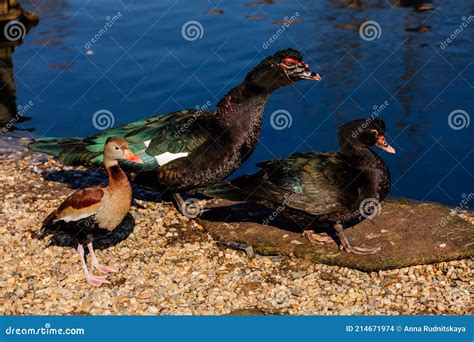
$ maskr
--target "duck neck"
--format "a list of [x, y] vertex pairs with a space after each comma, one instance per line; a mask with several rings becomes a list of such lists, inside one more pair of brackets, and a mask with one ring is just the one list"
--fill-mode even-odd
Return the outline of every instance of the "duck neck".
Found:
[[256, 121], [261, 121], [264, 109], [268, 101], [271, 91], [271, 90], [261, 88], [249, 82], [245, 81], [242, 84], [228, 92], [218, 104], [214, 114], [222, 122], [228, 123], [230, 125], [234, 124], [237, 121], [250, 123]]
[[127, 177], [116, 161], [112, 162], [107, 162], [107, 161], [104, 163], [109, 179], [108, 187], [112, 189], [117, 189], [125, 187], [130, 187], [130, 185]]
[[342, 147], [342, 154], [345, 158], [352, 166], [356, 168], [365, 170], [370, 169], [380, 169], [381, 166], [380, 161], [383, 165], [383, 162], [380, 157], [369, 148], [367, 147], [355, 147], [350, 144], [347, 144]]
[[342, 149], [342, 154], [346, 160], [351, 164], [353, 168], [359, 170], [358, 180], [361, 192], [359, 194], [360, 199], [374, 198], [380, 201], [384, 199], [388, 195], [391, 185], [390, 173], [386, 165], [380, 157], [368, 147], [346, 147]]

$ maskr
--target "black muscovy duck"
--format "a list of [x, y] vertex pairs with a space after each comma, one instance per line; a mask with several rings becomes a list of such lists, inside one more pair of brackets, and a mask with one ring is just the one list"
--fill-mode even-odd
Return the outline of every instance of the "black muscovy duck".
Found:
[[303, 61], [302, 55], [294, 49], [286, 49], [264, 59], [249, 73], [241, 84], [226, 94], [213, 111], [195, 110], [184, 110], [163, 115], [157, 115], [115, 128], [110, 129], [86, 138], [44, 138], [36, 139], [29, 144], [29, 150], [53, 155], [66, 165], [92, 165], [99, 166], [103, 163], [101, 150], [107, 138], [111, 136], [118, 136], [124, 138], [130, 146], [131, 150], [143, 160], [144, 164], [138, 165], [123, 160], [120, 164], [125, 171], [138, 173], [134, 182], [160, 190], [172, 193], [182, 213], [186, 211], [185, 204], [180, 194], [196, 188], [220, 181], [237, 169], [250, 155], [256, 147], [260, 135], [263, 112], [272, 91], [282, 87], [294, 84], [297, 80], [320, 80], [319, 74], [313, 73]]
[[[111, 283], [102, 276], [97, 276], [92, 273], [94, 269], [102, 273], [117, 272], [116, 268], [100, 264], [97, 259], [93, 246], [93, 233], [98, 229], [113, 230], [119, 225], [128, 213], [132, 200], [132, 190], [129, 180], [118, 164], [120, 160], [127, 160], [134, 163], [142, 163], [141, 159], [131, 152], [128, 145], [123, 139], [116, 137], [111, 137], [106, 140], [103, 155], [104, 165], [109, 177], [108, 186], [89, 187], [75, 192], [65, 199], [63, 203], [44, 220], [40, 237], [61, 232], [68, 234], [78, 242], [77, 249], [81, 262], [82, 269], [89, 284], [99, 286], [105, 283]], [[87, 245], [91, 258], [91, 269], [87, 269], [83, 244]]]
[[[339, 128], [339, 136], [340, 152], [317, 152], [297, 153], [287, 158], [267, 161], [257, 164], [262, 170], [255, 174], [239, 177], [233, 180], [212, 185], [201, 191], [208, 196], [238, 201], [245, 200], [277, 210], [283, 208], [283, 215], [307, 227], [327, 225], [334, 227], [340, 241], [340, 248], [349, 252], [361, 254], [371, 254], [377, 252], [379, 248], [364, 248], [351, 245], [344, 231], [344, 226], [353, 221], [371, 217], [373, 208], [370, 207], [385, 199], [391, 186], [391, 180], [389, 170], [380, 157], [369, 148], [372, 145], [390, 153], [396, 152], [385, 140], [385, 123], [379, 118], [353, 120]], [[320, 238], [310, 230], [305, 230], [305, 236], [313, 243], [327, 242], [327, 239]]]

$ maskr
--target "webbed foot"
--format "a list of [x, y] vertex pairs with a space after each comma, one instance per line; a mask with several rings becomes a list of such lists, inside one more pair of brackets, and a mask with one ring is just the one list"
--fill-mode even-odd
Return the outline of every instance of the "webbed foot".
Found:
[[334, 227], [339, 238], [340, 242], [340, 244], [339, 249], [350, 253], [366, 255], [374, 254], [381, 250], [381, 247], [368, 248], [355, 246], [352, 246], [349, 241], [344, 231], [343, 225], [339, 224], [335, 224]]
[[334, 242], [334, 240], [328, 235], [326, 233], [318, 234], [311, 230], [305, 230], [302, 235], [312, 244], [322, 245]]

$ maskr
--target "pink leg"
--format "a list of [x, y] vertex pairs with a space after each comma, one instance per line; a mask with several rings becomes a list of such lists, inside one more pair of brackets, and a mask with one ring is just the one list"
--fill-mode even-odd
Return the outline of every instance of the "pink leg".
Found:
[[89, 272], [88, 268], [87, 270], [87, 265], [85, 260], [84, 251], [82, 244], [78, 244], [77, 250], [81, 260], [81, 265], [86, 278], [86, 279], [90, 285], [96, 286], [100, 286], [104, 283], [106, 283], [110, 284], [110, 282], [103, 277], [96, 276]]
[[93, 247], [92, 242], [89, 242], [87, 245], [89, 252], [91, 256], [91, 268], [97, 270], [102, 273], [107, 273], [111, 272], [115, 273], [118, 272], [118, 269], [114, 267], [110, 266], [103, 265], [99, 263], [95, 254]]

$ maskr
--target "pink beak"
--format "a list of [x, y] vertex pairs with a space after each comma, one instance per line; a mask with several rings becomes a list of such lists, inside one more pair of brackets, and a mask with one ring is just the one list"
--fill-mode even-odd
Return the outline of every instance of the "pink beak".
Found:
[[395, 149], [388, 144], [383, 135], [380, 135], [377, 140], [377, 142], [375, 146], [389, 153], [394, 154], [396, 153]]

